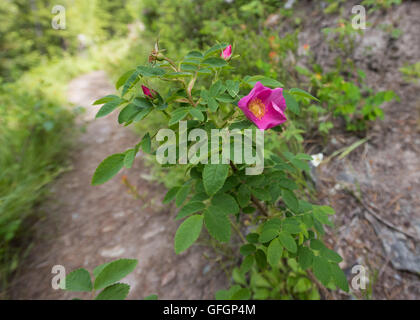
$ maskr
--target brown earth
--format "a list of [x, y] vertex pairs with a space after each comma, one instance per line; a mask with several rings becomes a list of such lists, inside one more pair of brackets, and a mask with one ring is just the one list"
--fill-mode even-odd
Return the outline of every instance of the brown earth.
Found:
[[[225, 276], [218, 266], [202, 257], [205, 253], [211, 260], [212, 254], [199, 243], [182, 254], [176, 256], [173, 247], [173, 239], [178, 223], [173, 220], [175, 209], [161, 204], [166, 191], [164, 187], [151, 181], [139, 155], [129, 173], [125, 170], [106, 184], [94, 187], [90, 185], [92, 174], [99, 163], [110, 154], [121, 152], [136, 145], [139, 138], [128, 129], [119, 126], [115, 115], [93, 120], [98, 108], [91, 105], [93, 101], [114, 91], [105, 73], [100, 70], [74, 79], [69, 85], [68, 100], [75, 105], [85, 107], [87, 111], [83, 119], [79, 119], [79, 126], [86, 125], [84, 133], [80, 135], [76, 149], [71, 153], [72, 169], [63, 175], [53, 184], [50, 197], [43, 206], [46, 216], [35, 225], [36, 234], [33, 241], [34, 245], [11, 285], [9, 294], [12, 299], [67, 299], [75, 297], [87, 297], [86, 295], [61, 291], [52, 289], [51, 282], [53, 275], [50, 271], [54, 265], [63, 265], [67, 272], [81, 267], [91, 270], [98, 265], [119, 258], [137, 258], [139, 262], [134, 272], [123, 281], [131, 285], [129, 299], [141, 299], [151, 294], [157, 294], [160, 299], [213, 299], [215, 291], [224, 287]], [[130, 194], [128, 186], [121, 181], [124, 174], [128, 175], [129, 183], [137, 189], [137, 194]]]

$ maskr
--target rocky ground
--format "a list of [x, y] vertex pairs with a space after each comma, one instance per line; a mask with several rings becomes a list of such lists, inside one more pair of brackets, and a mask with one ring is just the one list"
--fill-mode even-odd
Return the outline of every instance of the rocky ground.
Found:
[[[315, 175], [318, 181], [317, 188], [323, 201], [332, 205], [336, 210], [335, 224], [339, 227], [329, 232], [329, 240], [332, 247], [339, 251], [344, 258], [342, 265], [352, 279], [351, 267], [357, 264], [366, 266], [371, 286], [363, 295], [375, 299], [420, 299], [420, 160], [420, 106], [419, 85], [405, 81], [399, 69], [406, 64], [412, 64], [420, 60], [420, 2], [407, 1], [393, 10], [372, 12], [367, 14], [367, 22], [371, 24], [361, 37], [357, 38], [354, 52], [350, 56], [356, 66], [366, 72], [368, 86], [377, 90], [394, 90], [401, 99], [384, 105], [385, 119], [377, 121], [367, 133], [368, 140], [344, 159], [335, 158], [317, 168]], [[309, 44], [315, 55], [316, 62], [328, 70], [338, 53], [328, 48], [321, 33], [321, 28], [338, 26], [337, 17], [326, 18], [312, 10], [310, 24], [305, 25], [304, 30], [299, 36], [299, 44]], [[323, 152], [326, 156], [359, 140], [354, 134], [336, 132], [326, 147], [317, 146], [317, 152]], [[388, 24], [403, 31], [396, 40], [380, 26]], [[348, 1], [347, 8], [350, 18], [351, 8], [355, 1]], [[362, 291], [355, 294], [361, 297]]]

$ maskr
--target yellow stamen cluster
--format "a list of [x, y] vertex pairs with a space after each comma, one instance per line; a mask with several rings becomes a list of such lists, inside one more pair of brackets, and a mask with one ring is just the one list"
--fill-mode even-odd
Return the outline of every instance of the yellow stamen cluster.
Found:
[[266, 108], [264, 104], [260, 99], [256, 98], [254, 98], [248, 105], [248, 109], [252, 112], [257, 119], [261, 120], [263, 116], [264, 116], [266, 112]]

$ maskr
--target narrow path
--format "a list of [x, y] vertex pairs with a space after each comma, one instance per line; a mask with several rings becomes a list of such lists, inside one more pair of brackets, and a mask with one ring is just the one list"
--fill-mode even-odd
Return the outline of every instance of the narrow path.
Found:
[[[96, 188], [90, 185], [91, 177], [97, 165], [108, 155], [123, 151], [135, 145], [139, 138], [128, 129], [119, 126], [114, 115], [92, 121], [98, 108], [91, 105], [93, 101], [107, 94], [112, 94], [114, 90], [104, 71], [98, 71], [74, 79], [69, 85], [68, 100], [77, 106], [83, 106], [88, 110], [78, 122], [86, 123], [86, 131], [78, 138], [78, 144], [72, 155], [72, 170], [62, 175], [52, 187], [52, 194], [44, 206], [46, 217], [37, 223], [34, 244], [20, 271], [12, 284], [10, 296], [15, 299], [68, 299], [74, 297], [84, 297], [80, 294], [53, 290], [51, 286], [51, 268], [55, 265], [63, 265], [67, 271], [82, 267], [92, 270], [97, 265], [118, 258], [135, 258], [139, 260], [139, 264], [133, 273], [124, 280], [131, 285], [130, 299], [140, 299], [151, 294], [158, 294], [160, 299], [212, 299], [216, 290], [224, 287], [225, 277], [217, 266], [210, 264], [203, 256], [203, 248], [196, 246], [178, 256], [174, 253], [173, 240], [177, 225], [173, 218], [174, 209], [160, 204], [166, 191], [163, 187], [147, 180], [147, 169], [143, 166], [140, 155], [136, 160], [132, 169], [123, 171], [111, 181]], [[122, 177], [125, 173], [143, 198], [136, 199], [128, 193], [127, 187], [122, 183]]]

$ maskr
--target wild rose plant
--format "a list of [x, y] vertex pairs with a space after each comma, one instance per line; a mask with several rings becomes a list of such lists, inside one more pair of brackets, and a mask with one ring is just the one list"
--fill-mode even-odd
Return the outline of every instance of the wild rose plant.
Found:
[[[293, 116], [301, 111], [295, 98], [318, 100], [307, 92], [297, 88], [286, 89], [277, 80], [257, 75], [240, 78], [231, 74], [236, 57], [232, 57], [232, 46], [227, 44], [217, 44], [204, 52], [195, 50], [176, 62], [163, 54], [157, 43], [149, 57], [149, 64], [139, 66], [121, 76], [116, 86], [120, 91], [119, 95], [109, 95], [94, 103], [103, 104], [96, 117], [103, 117], [119, 109], [118, 121], [122, 125], [136, 124], [155, 112], [168, 120], [166, 128], [174, 132], [173, 139], [178, 141], [183, 133], [178, 130], [184, 122], [188, 130], [201, 129], [209, 133], [214, 129], [235, 130], [246, 141], [246, 133], [261, 131], [272, 136], [278, 149], [265, 151], [264, 170], [260, 175], [246, 175], [246, 169], [251, 165], [235, 162], [236, 158], [227, 162], [212, 163], [209, 159], [216, 154], [216, 159], [222, 156], [223, 143], [219, 141], [208, 150], [208, 155], [199, 163], [185, 163], [185, 183], [169, 190], [163, 200], [164, 205], [174, 201], [178, 211], [175, 220], [183, 220], [175, 234], [174, 247], [176, 254], [183, 252], [196, 242], [200, 235], [206, 232], [219, 244], [238, 252], [235, 258], [239, 266], [233, 270], [236, 283], [228, 290], [219, 291], [215, 296], [220, 299], [259, 298], [254, 279], [256, 275], [265, 278], [271, 271], [271, 282], [280, 276], [279, 270], [286, 265], [293, 265], [294, 272], [284, 281], [296, 288], [299, 275], [310, 283], [294, 293], [317, 288], [340, 288], [348, 292], [348, 283], [345, 275], [338, 265], [343, 259], [323, 243], [324, 225], [334, 226], [328, 217], [335, 212], [331, 207], [309, 203], [302, 183], [309, 175], [311, 157], [303, 153], [293, 154], [290, 146], [281, 138]], [[143, 138], [132, 148], [110, 156], [99, 165], [92, 178], [93, 186], [105, 183], [118, 173], [123, 167], [130, 168], [138, 152], [154, 155], [159, 147], [165, 145], [175, 151], [177, 163], [165, 166], [180, 166], [181, 147], [175, 140], [169, 147], [169, 138], [165, 141], [154, 139], [158, 132], [145, 132]], [[265, 298], [281, 298], [278, 287], [273, 284]], [[191, 148], [196, 141], [188, 140], [186, 146]]]

